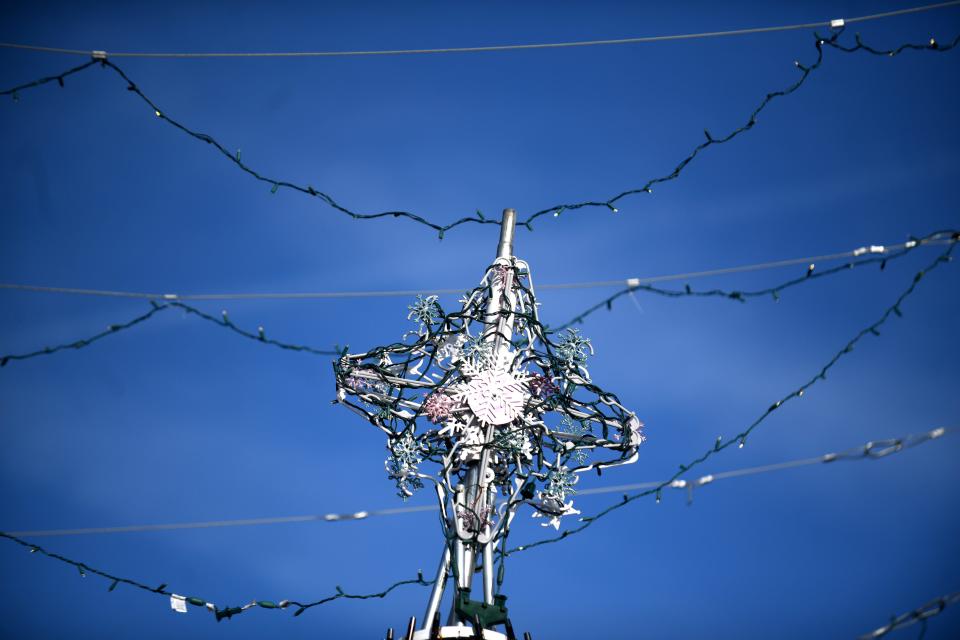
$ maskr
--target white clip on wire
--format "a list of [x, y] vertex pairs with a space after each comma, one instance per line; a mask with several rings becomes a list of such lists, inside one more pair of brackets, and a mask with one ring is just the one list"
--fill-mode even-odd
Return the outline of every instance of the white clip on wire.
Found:
[[175, 594], [171, 594], [170, 601], [171, 609], [179, 613], [187, 613], [187, 607], [185, 599], [185, 596]]

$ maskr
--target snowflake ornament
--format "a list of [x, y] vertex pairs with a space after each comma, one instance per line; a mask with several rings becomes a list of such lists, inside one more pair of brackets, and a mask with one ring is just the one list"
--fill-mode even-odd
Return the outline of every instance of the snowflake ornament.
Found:
[[542, 398], [548, 398], [559, 392], [559, 388], [553, 382], [550, 378], [543, 374], [535, 373], [531, 375], [529, 382], [531, 393]]
[[[573, 419], [568, 416], [563, 416], [560, 422], [559, 430], [577, 436], [593, 435], [588, 425]], [[571, 457], [581, 464], [586, 460], [589, 454], [587, 449], [577, 447], [571, 452]]]
[[425, 298], [419, 294], [414, 304], [408, 306], [408, 319], [413, 320], [419, 323], [421, 330], [428, 327], [442, 317], [443, 313], [442, 309], [437, 301], [439, 296], [432, 295]]
[[589, 356], [593, 355], [594, 351], [590, 340], [580, 335], [579, 329], [570, 328], [561, 336], [556, 348], [556, 355], [561, 366], [582, 372], [585, 377], [589, 378], [585, 365]]
[[439, 392], [435, 392], [427, 396], [422, 406], [424, 415], [434, 424], [439, 424], [449, 419], [455, 402], [451, 397]]
[[399, 496], [405, 500], [411, 496], [416, 490], [424, 486], [418, 475], [417, 467], [422, 461], [424, 452], [422, 443], [418, 442], [411, 432], [405, 432], [400, 436], [390, 441], [388, 445], [391, 455], [385, 462], [388, 475], [395, 480]]
[[494, 359], [493, 346], [491, 342], [483, 340], [481, 336], [469, 336], [462, 340], [457, 354], [459, 359], [472, 362], [479, 368], [485, 368], [489, 366]]

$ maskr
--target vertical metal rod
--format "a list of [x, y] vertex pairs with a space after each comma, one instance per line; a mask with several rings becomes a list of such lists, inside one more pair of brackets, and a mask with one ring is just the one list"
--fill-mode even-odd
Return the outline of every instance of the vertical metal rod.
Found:
[[502, 217], [500, 238], [497, 250], [497, 257], [504, 258], [510, 258], [513, 254], [513, 246], [516, 218], [516, 209], [508, 208], [503, 210]]
[[[479, 495], [488, 463], [489, 451], [484, 449], [479, 465], [473, 463], [466, 477], [467, 487], [466, 497], [468, 506], [476, 511], [479, 526], [479, 516], [484, 516], [489, 502], [494, 496], [486, 491]], [[500, 236], [497, 249], [497, 259], [512, 259], [516, 217], [516, 210], [511, 208], [503, 209]], [[487, 320], [492, 328], [486, 339], [494, 342], [494, 353], [498, 354], [502, 338], [500, 334], [500, 292], [494, 288], [487, 309]], [[485, 544], [482, 550], [483, 593], [484, 602], [493, 605], [493, 573], [494, 569], [492, 541]], [[461, 588], [471, 588], [475, 561], [474, 554], [479, 550], [472, 546], [464, 553], [464, 570], [461, 576]], [[489, 441], [493, 436], [494, 428], [491, 424], [485, 439]], [[508, 281], [501, 284], [505, 288], [510, 286]], [[479, 505], [481, 497], [483, 504]]]
[[433, 620], [430, 627], [430, 640], [440, 640], [440, 615], [439, 611], [436, 611]]
[[466, 570], [465, 561], [465, 545], [462, 541], [458, 539], [455, 545], [455, 555], [456, 553], [455, 562], [457, 563], [459, 584], [458, 585], [459, 588], [464, 588], [464, 574]]
[[413, 640], [414, 631], [416, 622], [416, 617], [411, 617], [409, 621], [408, 626], [406, 637], [406, 640]]
[[475, 614], [471, 621], [476, 640], [483, 640], [485, 635], [483, 631], [483, 627], [481, 624], [480, 619], [478, 614]]
[[[468, 517], [474, 513], [481, 515], [476, 511], [477, 505], [478, 485], [480, 481], [480, 470], [475, 462], [470, 464], [464, 481], [466, 485], [465, 498], [466, 513], [464, 515]], [[475, 550], [472, 543], [464, 543], [463, 557], [460, 576], [460, 589], [471, 589], [473, 580], [475, 560]]]
[[444, 549], [442, 553], [433, 588], [423, 620], [425, 629], [430, 624], [438, 610], [444, 591], [448, 571], [451, 558], [451, 553], [448, 545], [444, 543]]
[[493, 549], [494, 541], [492, 539], [483, 546], [483, 579], [484, 601], [491, 606], [493, 603], [494, 563], [493, 556]]
[[465, 544], [463, 559], [463, 572], [461, 575], [461, 589], [472, 589], [472, 584], [475, 571], [476, 559], [475, 552], [471, 544]]
[[394, 640], [394, 633], [393, 628], [388, 628], [387, 634], [386, 636], [386, 640]]
[[[484, 514], [491, 496], [484, 490], [482, 507], [479, 503], [478, 496], [484, 479], [489, 453], [484, 449], [480, 463], [470, 463], [464, 481], [465, 489], [464, 496], [468, 514], [475, 512], [477, 523]], [[458, 539], [456, 543], [454, 560], [458, 569], [460, 589], [471, 589], [475, 567], [477, 549], [475, 543], [466, 543]], [[497, 249], [497, 258], [512, 258], [516, 219], [516, 210], [511, 208], [503, 209], [500, 236]], [[499, 352], [500, 340], [498, 328], [500, 313], [500, 296], [493, 290], [486, 312], [486, 320], [493, 329], [486, 329], [486, 339], [494, 342], [494, 353]], [[482, 553], [484, 592], [484, 600], [489, 604], [493, 604], [493, 572], [492, 549], [489, 544], [484, 546]], [[456, 617], [456, 594], [448, 622], [462, 624]], [[486, 440], [492, 439], [494, 429], [491, 424]]]
[[464, 542], [458, 538], [454, 542], [454, 556], [453, 561], [456, 567], [455, 578], [455, 587], [447, 622], [448, 626], [458, 624], [456, 613], [456, 604], [460, 587], [462, 589], [464, 568]]

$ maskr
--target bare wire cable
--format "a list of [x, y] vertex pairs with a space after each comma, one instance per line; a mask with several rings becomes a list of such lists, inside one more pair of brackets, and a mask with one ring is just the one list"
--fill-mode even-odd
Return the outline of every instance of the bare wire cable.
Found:
[[[312, 522], [338, 522], [367, 520], [371, 518], [415, 513], [434, 512], [440, 508], [436, 505], [413, 506], [374, 510], [359, 510], [354, 512], [317, 514], [290, 516], [123, 526], [11, 531], [9, 535], [27, 538], [166, 531]], [[692, 501], [692, 489], [726, 479], [764, 474], [801, 467], [843, 461], [878, 459], [892, 455], [956, 432], [956, 427], [939, 427], [920, 434], [913, 434], [893, 439], [872, 440], [860, 446], [836, 453], [826, 453], [818, 456], [709, 474], [690, 481], [676, 480], [666, 486], [670, 488], [688, 491], [688, 502]], [[578, 496], [597, 495], [653, 488], [662, 485], [662, 480], [576, 490]]]
[[[936, 231], [921, 238], [915, 238], [889, 251], [880, 246], [860, 247], [852, 252], [856, 257], [853, 261], [814, 273], [814, 263], [809, 263], [804, 275], [787, 281], [772, 287], [751, 291], [713, 289], [704, 291], [694, 290], [688, 285], [682, 290], [665, 289], [628, 280], [626, 288], [611, 295], [586, 309], [561, 326], [550, 329], [555, 332], [579, 323], [583, 323], [588, 316], [604, 308], [612, 310], [614, 302], [624, 295], [639, 291], [670, 298], [689, 297], [718, 297], [741, 302], [760, 296], [771, 296], [777, 301], [781, 291], [870, 264], [879, 264], [883, 270], [887, 263], [902, 257], [927, 244], [954, 244], [960, 240], [960, 231], [954, 230]], [[232, 322], [224, 309], [218, 318], [166, 294], [161, 302], [150, 298], [151, 310], [126, 322], [108, 325], [107, 329], [90, 337], [54, 346], [48, 346], [26, 353], [0, 355], [0, 367], [6, 366], [9, 362], [30, 359], [70, 349], [80, 349], [91, 345], [106, 337], [138, 325], [152, 318], [157, 314], [171, 308], [179, 308], [189, 315], [196, 316], [246, 338], [251, 339], [286, 350], [310, 353], [314, 355], [339, 355], [341, 351], [338, 344], [331, 351], [306, 345], [288, 343], [267, 337], [263, 326], [259, 326], [255, 333], [241, 328]]]
[[[283, 58], [397, 56], [408, 55], [493, 52], [571, 48], [666, 42], [770, 33], [839, 26], [948, 8], [960, 5], [960, 0], [944, 2], [848, 18], [840, 18], [795, 24], [655, 36], [544, 43], [493, 45], [465, 47], [429, 48], [379, 50], [267, 52], [122, 52], [110, 51], [108, 56], [116, 58], [166, 58], [189, 59], [214, 58]], [[98, 50], [89, 50], [0, 42], [0, 48], [71, 55], [89, 55], [106, 52]]]
[[[48, 286], [14, 283], [0, 283], [0, 289], [33, 292], [133, 299], [196, 301], [229, 300], [294, 300], [351, 298], [406, 297], [417, 295], [458, 295], [463, 293], [467, 288], [450, 288], [309, 292], [249, 292], [194, 294], [162, 293]], [[878, 245], [870, 244], [848, 251], [836, 253], [777, 260], [753, 264], [674, 274], [595, 281], [545, 284], [538, 285], [538, 289], [558, 290], [631, 286], [760, 271], [804, 264], [808, 265], [867, 255], [886, 255], [922, 244], [929, 245], [945, 244], [954, 241], [949, 238], [930, 237], [919, 240], [915, 239], [899, 243]]]

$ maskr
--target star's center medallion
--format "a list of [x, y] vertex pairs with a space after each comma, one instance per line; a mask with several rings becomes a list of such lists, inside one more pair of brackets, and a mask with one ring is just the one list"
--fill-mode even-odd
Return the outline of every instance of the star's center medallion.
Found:
[[526, 383], [526, 375], [522, 373], [514, 373], [501, 368], [495, 368], [478, 372], [464, 387], [462, 393], [471, 411], [480, 422], [499, 426], [508, 424], [520, 416], [526, 403], [530, 396]]

